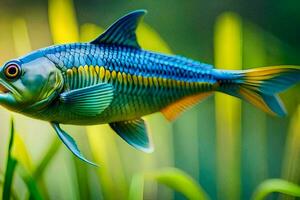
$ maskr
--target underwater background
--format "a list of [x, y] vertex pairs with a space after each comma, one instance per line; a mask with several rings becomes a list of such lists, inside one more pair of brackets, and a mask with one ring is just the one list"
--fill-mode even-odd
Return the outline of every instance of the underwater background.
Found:
[[[84, 163], [73, 156], [62, 144], [48, 123], [26, 117], [0, 109], [0, 199], [130, 199], [218, 199], [222, 200], [255, 199], [295, 199], [300, 196], [300, 84], [280, 94], [289, 113], [285, 118], [271, 117], [249, 104], [223, 94], [216, 94], [187, 111], [171, 124], [159, 113], [144, 117], [149, 123], [155, 148], [154, 153], [148, 154], [135, 150], [121, 139], [106, 125], [84, 127], [63, 125], [66, 131], [72, 133], [84, 155], [99, 164], [99, 168]], [[39, 48], [55, 44], [92, 40], [117, 19], [130, 11], [143, 8], [149, 10], [138, 32], [138, 40], [142, 47], [149, 50], [182, 55], [204, 62], [214, 64], [217, 68], [234, 69], [247, 69], [255, 67], [287, 64], [300, 65], [300, 2], [295, 0], [254, 0], [250, 1], [242, 0], [187, 0], [140, 1], [134, 0], [25, 0], [0, 0], [0, 66], [9, 59], [17, 57]], [[15, 126], [12, 131], [12, 118]]]

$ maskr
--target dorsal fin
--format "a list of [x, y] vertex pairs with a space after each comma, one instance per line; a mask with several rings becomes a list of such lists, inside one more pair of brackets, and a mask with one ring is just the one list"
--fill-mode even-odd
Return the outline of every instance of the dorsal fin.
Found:
[[140, 46], [137, 41], [136, 32], [137, 27], [142, 18], [146, 13], [146, 10], [136, 10], [124, 16], [111, 25], [107, 30], [96, 39], [90, 43], [95, 44], [110, 44], [133, 47], [136, 48], [140, 48]]
[[193, 106], [212, 94], [212, 92], [207, 92], [205, 93], [201, 93], [199, 94], [186, 97], [175, 102], [166, 107], [161, 110], [162, 114], [164, 115], [167, 120], [172, 121], [176, 119], [179, 115], [187, 109]]

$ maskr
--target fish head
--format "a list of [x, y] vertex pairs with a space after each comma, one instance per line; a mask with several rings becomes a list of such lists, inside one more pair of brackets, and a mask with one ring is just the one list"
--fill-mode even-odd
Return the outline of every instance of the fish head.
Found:
[[12, 60], [3, 65], [0, 69], [0, 104], [10, 110], [17, 112], [21, 112], [24, 110], [31, 108], [33, 109], [38, 106], [40, 107], [44, 107], [51, 102], [51, 100], [58, 96], [63, 86], [63, 77], [61, 72], [54, 63], [44, 56], [40, 56], [33, 59], [28, 59], [28, 58]]

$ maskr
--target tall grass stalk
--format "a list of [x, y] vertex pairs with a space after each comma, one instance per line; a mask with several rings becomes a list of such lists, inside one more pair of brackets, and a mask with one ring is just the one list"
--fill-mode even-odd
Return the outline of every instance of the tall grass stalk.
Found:
[[98, 170], [101, 186], [101, 190], [103, 194], [104, 199], [123, 199], [127, 197], [127, 190], [128, 192], [127, 184], [120, 159], [115, 141], [112, 134], [114, 134], [107, 125], [101, 125], [99, 126], [92, 126], [87, 128], [87, 132], [93, 156], [95, 160], [100, 166], [97, 170]]
[[17, 167], [17, 160], [12, 157], [12, 152], [14, 136], [14, 123], [12, 119], [11, 121], [11, 126], [10, 135], [9, 144], [7, 152], [6, 170], [5, 171], [4, 183], [2, 195], [2, 199], [5, 200], [9, 200], [12, 195], [11, 196], [12, 189], [12, 185], [16, 167]]
[[49, 21], [50, 29], [52, 34], [53, 42], [56, 44], [61, 44], [65, 43], [78, 42], [79, 40], [78, 23], [77, 25], [76, 15], [74, 7], [73, 2], [72, 0], [48, 0], [48, 5]]
[[17, 56], [20, 56], [28, 53], [32, 50], [30, 41], [27, 27], [25, 19], [21, 18], [16, 18], [18, 19], [14, 19], [12, 25], [12, 32], [14, 44], [15, 51]]
[[[229, 199], [233, 200], [240, 199], [240, 146], [241, 102], [237, 99], [224, 94], [216, 94], [215, 98], [216, 108], [216, 120], [217, 142], [217, 162], [218, 198], [221, 199]], [[242, 64], [241, 41], [242, 43], [241, 32], [241, 20], [235, 13], [225, 13], [218, 17], [215, 27], [215, 65], [217, 68], [238, 70], [241, 69]]]
[[43, 199], [38, 187], [37, 183], [32, 175], [33, 170], [33, 166], [31, 157], [26, 148], [25, 144], [22, 139], [18, 133], [14, 133], [13, 147], [12, 150], [12, 157], [18, 161], [17, 171], [27, 187], [28, 192], [27, 193], [27, 197], [30, 199], [40, 200]]
[[56, 154], [59, 149], [61, 141], [60, 141], [56, 138], [51, 142], [53, 143], [50, 143], [49, 147], [43, 155], [42, 159], [41, 160], [37, 165], [34, 171], [33, 175], [36, 180], [40, 180], [46, 169], [50, 163], [53, 158]]
[[290, 125], [290, 129], [287, 136], [285, 148], [285, 154], [283, 162], [282, 173], [282, 178], [298, 184], [300, 183], [300, 130], [300, 106], [298, 106], [297, 112], [294, 113], [294, 115], [291, 120]]

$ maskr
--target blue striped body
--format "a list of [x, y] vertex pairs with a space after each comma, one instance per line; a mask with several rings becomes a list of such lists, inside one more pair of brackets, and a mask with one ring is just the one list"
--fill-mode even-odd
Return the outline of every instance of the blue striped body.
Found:
[[[202, 92], [212, 91], [217, 82], [215, 76], [219, 73], [210, 65], [204, 64], [179, 56], [166, 55], [128, 47], [122, 47], [103, 45], [96, 45], [88, 43], [77, 43], [50, 47], [35, 52], [30, 55], [23, 58], [23, 62], [28, 62], [36, 57], [41, 56], [47, 57], [50, 60], [61, 70], [64, 78], [64, 83], [63, 92], [85, 87], [105, 82], [113, 85], [115, 92], [114, 99], [110, 106], [100, 115], [93, 118], [83, 118], [70, 113], [58, 103], [48, 108], [36, 117], [40, 118], [52, 116], [56, 121], [64, 123], [81, 124], [108, 123], [108, 122], [133, 119], [158, 111], [170, 104], [184, 97]], [[97, 73], [96, 69], [99, 69]]]

